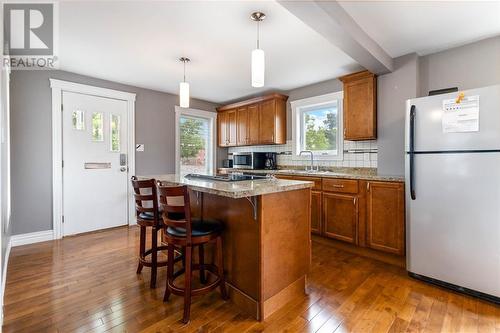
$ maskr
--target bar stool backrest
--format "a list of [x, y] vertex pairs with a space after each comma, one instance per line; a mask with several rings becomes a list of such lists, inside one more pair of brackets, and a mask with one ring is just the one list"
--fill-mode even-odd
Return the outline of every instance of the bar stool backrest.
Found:
[[133, 188], [134, 188], [135, 206], [138, 224], [144, 223], [148, 223], [146, 219], [142, 219], [139, 215], [144, 214], [150, 215], [154, 218], [152, 224], [158, 226], [160, 221], [160, 217], [158, 211], [158, 199], [157, 192], [156, 183], [155, 179], [138, 180], [136, 176], [132, 176], [131, 180]]
[[164, 225], [168, 227], [179, 228], [185, 229], [185, 232], [188, 243], [191, 241], [191, 232], [192, 228], [191, 223], [190, 200], [187, 186], [163, 186], [159, 181], [158, 186], [160, 201], [160, 205], [163, 211], [162, 217]]

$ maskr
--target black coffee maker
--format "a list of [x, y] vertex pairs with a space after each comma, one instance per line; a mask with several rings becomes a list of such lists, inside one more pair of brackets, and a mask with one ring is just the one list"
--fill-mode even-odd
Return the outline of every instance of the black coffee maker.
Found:
[[269, 153], [265, 153], [265, 160], [264, 167], [266, 170], [270, 170], [277, 169], [277, 157], [275, 152], [267, 152]]

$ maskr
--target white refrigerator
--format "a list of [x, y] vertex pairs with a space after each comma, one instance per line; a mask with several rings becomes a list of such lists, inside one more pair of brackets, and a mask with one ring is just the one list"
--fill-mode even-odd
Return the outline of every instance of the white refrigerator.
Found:
[[407, 100], [405, 135], [407, 268], [411, 276], [436, 284], [500, 303], [500, 85], [452, 93]]

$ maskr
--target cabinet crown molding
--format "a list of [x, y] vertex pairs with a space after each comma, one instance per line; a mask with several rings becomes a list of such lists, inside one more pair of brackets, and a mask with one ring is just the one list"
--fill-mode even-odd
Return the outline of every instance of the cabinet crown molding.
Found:
[[288, 100], [288, 96], [282, 94], [276, 93], [271, 93], [265, 95], [237, 102], [222, 106], [216, 108], [217, 111], [224, 111], [241, 107], [256, 103], [274, 99], [280, 99], [284, 101]]
[[339, 80], [344, 83], [345, 83], [358, 80], [360, 79], [372, 77], [375, 77], [376, 75], [367, 70], [363, 70], [365, 71], [361, 71], [350, 74], [340, 77], [339, 76]]

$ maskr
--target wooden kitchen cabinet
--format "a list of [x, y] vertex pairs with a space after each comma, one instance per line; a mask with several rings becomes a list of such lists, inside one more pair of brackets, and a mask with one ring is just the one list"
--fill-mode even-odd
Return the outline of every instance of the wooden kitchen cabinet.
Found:
[[311, 232], [315, 234], [321, 234], [322, 230], [322, 192], [318, 191], [311, 191]]
[[248, 105], [248, 117], [247, 126], [248, 140], [247, 144], [254, 145], [259, 143], [259, 138], [260, 118], [259, 120], [260, 105], [258, 104]]
[[371, 140], [377, 138], [377, 127], [376, 102], [377, 98], [376, 89], [376, 76], [372, 73], [368, 71], [363, 71], [341, 77], [340, 79], [343, 83], [344, 99], [343, 110], [344, 140]]
[[358, 196], [323, 192], [323, 216], [324, 232], [325, 236], [354, 244], [358, 244], [358, 235], [357, 231], [358, 221], [358, 206], [357, 197]]
[[236, 146], [237, 142], [237, 110], [235, 109], [219, 113], [217, 118], [218, 128], [218, 145], [221, 147], [225, 147]]
[[227, 147], [228, 141], [228, 137], [227, 139], [228, 133], [228, 132], [227, 112], [223, 112], [218, 114], [217, 119], [218, 127], [217, 125], [218, 139], [218, 146], [223, 147]]
[[275, 128], [276, 112], [276, 100], [268, 100], [260, 104], [260, 108], [259, 113], [260, 117], [259, 140], [260, 144], [270, 144], [275, 142], [275, 138], [276, 132]]
[[239, 146], [248, 144], [248, 119], [249, 121], [248, 114], [248, 108], [246, 107], [242, 107], [237, 110], [236, 122], [237, 130], [236, 128], [237, 136], [237, 140], [236, 144]]
[[374, 249], [386, 252], [400, 255], [404, 255], [405, 251], [405, 232], [404, 209], [404, 187], [403, 183], [371, 181], [367, 183], [367, 217], [366, 221], [367, 225], [367, 246]]
[[237, 118], [236, 120], [237, 115], [237, 111], [236, 110], [232, 110], [227, 112], [228, 114], [228, 146], [236, 146], [237, 142]]
[[264, 144], [282, 144], [286, 143], [286, 101], [288, 97], [280, 94], [275, 93], [239, 102], [217, 108], [219, 115], [218, 126], [220, 127], [218, 144], [222, 147]]

